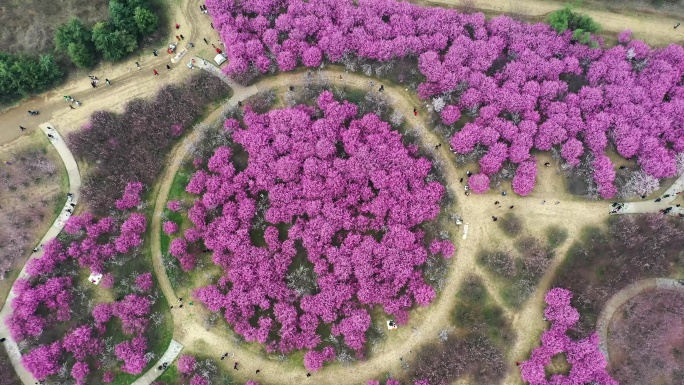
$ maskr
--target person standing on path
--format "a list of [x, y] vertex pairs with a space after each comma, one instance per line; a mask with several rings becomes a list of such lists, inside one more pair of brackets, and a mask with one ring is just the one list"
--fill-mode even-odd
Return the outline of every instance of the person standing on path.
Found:
[[153, 54], [156, 58], [158, 55], [158, 51], [157, 50], [153, 50]]
[[203, 38], [204, 42], [207, 44], [209, 44], [206, 38]]
[[210, 23], [211, 28], [214, 29], [214, 27], [213, 23]]
[[139, 70], [141, 69], [140, 64], [136, 61], [135, 63], [137, 67], [138, 71]]
[[417, 108], [414, 107], [413, 111], [414, 115], [415, 116], [419, 115], [418, 114]]
[[166, 66], [167, 70], [171, 70], [171, 69], [170, 65], [167, 64]]
[[178, 35], [180, 36], [181, 40], [184, 40], [184, 36], [182, 34]]
[[180, 26], [177, 22], [175, 25], [175, 29], [179, 29], [180, 27]]
[[26, 128], [22, 126], [19, 126], [21, 131], [24, 132], [22, 131], [26, 131]]
[[111, 86], [111, 81], [109, 79], [105, 79], [106, 83], [106, 84]]
[[234, 362], [234, 370], [239, 370], [238, 367], [238, 362], [236, 362], [238, 361]]
[[181, 40], [179, 36], [180, 35], [176, 35], [177, 42], [178, 41], [180, 41]]
[[158, 71], [155, 69], [153, 69], [153, 72], [155, 76], [159, 75]]

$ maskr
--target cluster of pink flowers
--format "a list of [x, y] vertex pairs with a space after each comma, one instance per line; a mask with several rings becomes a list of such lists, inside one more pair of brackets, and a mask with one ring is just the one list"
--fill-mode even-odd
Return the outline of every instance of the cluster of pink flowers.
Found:
[[490, 178], [485, 174], [473, 174], [468, 180], [468, 184], [472, 191], [479, 194], [484, 193], [488, 191], [490, 187]]
[[[418, 87], [419, 96], [425, 99], [442, 94], [452, 94], [456, 100], [442, 110], [441, 116], [446, 125], [455, 122], [463, 109], [478, 116], [451, 139], [452, 148], [459, 153], [470, 152], [475, 145], [491, 146], [498, 142], [508, 148], [507, 156], [498, 148], [495, 166], [506, 160], [521, 165], [515, 191], [524, 196], [535, 186], [529, 168], [522, 167], [523, 162], [531, 162], [531, 149], [546, 151], [557, 145], [568, 163], [574, 166], [585, 152], [596, 158], [603, 156], [611, 140], [623, 158], [635, 157], [645, 172], [656, 178], [671, 177], [675, 172], [675, 155], [684, 151], [684, 125], [679, 117], [684, 113], [684, 48], [678, 45], [654, 49], [624, 33], [619, 36], [619, 45], [609, 49], [588, 47], [574, 42], [570, 31], [559, 35], [546, 24], [526, 24], [502, 15], [487, 21], [483, 14], [462, 14], [450, 9], [422, 7], [392, 0], [368, 0], [357, 2], [349, 0], [256, 0], [252, 1], [208, 0], [206, 4], [225, 44], [230, 63], [224, 70], [234, 77], [250, 72], [289, 71], [299, 65], [318, 67], [324, 58], [331, 62], [341, 62], [349, 55], [380, 61], [419, 56], [418, 68], [427, 80]], [[603, 198], [616, 194], [606, 170], [613, 165], [599, 160], [596, 179]], [[486, 174], [496, 172], [493, 166]]]
[[145, 338], [141, 336], [137, 336], [131, 340], [120, 343], [115, 346], [115, 353], [116, 357], [125, 362], [121, 368], [123, 372], [133, 374], [140, 374], [147, 364], [147, 360], [145, 356], [145, 352], [147, 345]]
[[[550, 329], [544, 332], [541, 338], [542, 344], [532, 352], [529, 359], [520, 365], [522, 379], [533, 385], [579, 384], [594, 383], [598, 385], [618, 385], [617, 381], [611, 378], [606, 369], [606, 360], [599, 348], [599, 336], [595, 333], [587, 338], [580, 340], [572, 340], [567, 334], [567, 330], [575, 325], [579, 319], [579, 314], [576, 309], [571, 306], [570, 301], [573, 295], [570, 291], [560, 288], [555, 288], [548, 292], [545, 298], [547, 305], [544, 315], [552, 324]], [[567, 362], [572, 365], [570, 372], [567, 376], [558, 374], [553, 375], [550, 380], [546, 380], [545, 366], [549, 365], [553, 357], [561, 353], [565, 354]]]
[[195, 371], [196, 365], [196, 360], [194, 356], [185, 354], [180, 357], [177, 362], [177, 367], [179, 372], [183, 374], [189, 374]]
[[33, 283], [27, 279], [19, 278], [15, 284], [16, 295], [11, 304], [13, 311], [7, 322], [12, 337], [17, 341], [22, 341], [27, 338], [38, 336], [54, 321], [68, 321], [71, 317], [70, 303], [73, 297], [71, 290], [72, 286], [72, 277], [53, 277]]
[[[104, 269], [104, 263], [119, 253], [127, 253], [142, 243], [141, 235], [146, 229], [146, 217], [140, 213], [131, 213], [119, 228], [114, 217], [105, 217], [98, 220], [91, 213], [71, 216], [65, 225], [64, 230], [67, 234], [83, 238], [79, 240], [70, 242], [67, 246], [55, 239], [45, 244], [43, 256], [38, 259], [34, 259], [29, 262], [27, 269], [28, 273], [33, 276], [51, 273], [58, 264], [63, 262], [70, 258], [76, 259], [81, 267], [89, 267], [92, 273], [102, 273]], [[105, 235], [113, 235], [119, 233], [114, 242], [101, 243], [103, 238], [107, 241], [109, 237], [101, 237]]]
[[149, 272], [138, 275], [136, 278], [136, 286], [140, 291], [144, 292], [148, 292], [153, 289], [153, 285], [152, 274]]
[[200, 373], [196, 373], [197, 366], [197, 362], [194, 356], [188, 355], [183, 355], [178, 359], [177, 364], [178, 371], [186, 378], [190, 378], [189, 385], [208, 385], [209, 381], [206, 376]]
[[178, 224], [172, 221], [165, 221], [163, 224], [163, 229], [164, 233], [168, 235], [173, 234], [177, 232], [179, 227]]
[[143, 189], [143, 184], [140, 182], [129, 182], [126, 187], [123, 195], [121, 199], [116, 200], [115, 205], [118, 210], [126, 210], [140, 205], [141, 201], [140, 195]]
[[124, 333], [131, 335], [137, 334], [141, 334], [146, 330], [149, 323], [149, 316], [151, 308], [150, 298], [134, 294], [129, 294], [123, 298], [123, 300], [112, 303], [101, 303], [95, 306], [92, 313], [93, 317], [100, 328], [113, 316], [120, 318]]
[[[226, 147], [217, 148], [204, 169], [197, 170], [186, 187], [186, 191], [200, 196], [188, 211], [188, 217], [193, 226], [171, 242], [170, 253], [180, 259], [181, 265], [199, 249], [198, 241], [203, 240], [205, 247], [213, 252], [213, 262], [227, 271], [217, 284], [195, 290], [195, 295], [212, 311], [225, 310], [225, 318], [245, 339], [266, 344], [269, 351], [289, 352], [295, 349], [315, 349], [322, 341], [316, 331], [320, 324], [332, 324], [332, 334], [343, 336], [346, 344], [360, 355], [365, 343], [365, 334], [371, 323], [368, 307], [378, 305], [401, 322], [406, 321], [411, 305], [428, 305], [436, 294], [424, 281], [420, 270], [428, 255], [423, 232], [416, 227], [437, 217], [444, 188], [438, 183], [424, 181], [432, 166], [427, 159], [414, 157], [402, 143], [400, 134], [372, 113], [357, 120], [357, 107], [347, 102], [336, 102], [328, 91], [318, 97], [318, 107], [323, 113], [321, 119], [313, 107], [299, 106], [258, 115], [247, 108], [244, 117], [245, 129], [234, 130], [233, 137], [249, 154], [247, 169], [238, 173], [232, 162], [232, 150]], [[299, 294], [287, 284], [286, 275], [297, 252], [294, 242], [300, 242], [315, 273], [318, 290], [312, 294]], [[256, 215], [262, 215], [267, 223], [264, 233], [265, 246], [255, 246], [250, 237]], [[446, 257], [453, 255], [453, 246], [441, 241], [434, 250]], [[314, 367], [323, 359], [310, 351], [307, 361]], [[268, 209], [258, 214], [258, 199], [268, 199]], [[283, 239], [275, 225], [288, 225], [287, 239]], [[249, 321], [266, 309], [273, 310], [260, 316], [255, 325]]]
[[325, 362], [334, 360], [336, 356], [333, 346], [327, 346], [321, 352], [311, 350], [306, 353], [304, 357], [304, 364], [307, 370], [312, 371], [316, 371], [320, 370]]
[[40, 381], [44, 380], [48, 376], [58, 373], [61, 368], [61, 363], [60, 361], [63, 354], [63, 349], [61, 343], [58, 341], [48, 345], [43, 345], [22, 356], [22, 363], [26, 369], [34, 375], [34, 377]]
[[167, 208], [171, 211], [177, 212], [181, 210], [182, 208], [182, 204], [180, 201], [176, 200], [172, 200], [167, 202]]

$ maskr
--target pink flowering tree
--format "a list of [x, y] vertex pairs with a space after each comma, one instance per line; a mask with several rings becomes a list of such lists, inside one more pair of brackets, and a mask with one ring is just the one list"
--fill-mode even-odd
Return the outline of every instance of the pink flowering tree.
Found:
[[152, 273], [148, 272], [144, 273], [137, 276], [135, 282], [137, 289], [143, 292], [149, 292], [153, 287]]
[[178, 224], [172, 221], [165, 221], [163, 224], [163, 232], [169, 235], [176, 233], [178, 230]]
[[195, 371], [196, 365], [196, 360], [194, 356], [185, 354], [187, 355], [183, 355], [178, 359], [177, 364], [178, 371], [183, 374], [189, 374]]
[[123, 195], [121, 199], [116, 200], [115, 204], [118, 209], [123, 211], [140, 205], [141, 201], [140, 195], [143, 189], [143, 184], [139, 182], [129, 182], [126, 187]]
[[127, 373], [134, 374], [140, 374], [147, 364], [147, 360], [145, 356], [145, 351], [147, 347], [147, 344], [144, 337], [140, 336], [132, 338], [132, 340], [123, 342], [115, 346], [115, 351], [116, 357], [124, 362], [121, 370]]
[[488, 191], [490, 187], [490, 181], [489, 177], [485, 174], [476, 174], [471, 176], [468, 180], [468, 184], [471, 190], [475, 193], [480, 194], [484, 193]]
[[[543, 333], [541, 339], [542, 345], [533, 350], [528, 360], [521, 363], [520, 367], [522, 379], [532, 385], [558, 384], [565, 383], [579, 384], [594, 383], [601, 385], [618, 385], [616, 381], [611, 378], [606, 369], [606, 360], [599, 348], [599, 336], [595, 333], [583, 340], [573, 340], [567, 334], [567, 330], [573, 327], [578, 321], [580, 316], [576, 309], [571, 306], [572, 292], [561, 288], [555, 288], [547, 293], [545, 300], [547, 307], [544, 313], [545, 317], [551, 324], [551, 328]], [[550, 364], [553, 357], [561, 353], [565, 354], [567, 362], [572, 366], [568, 375], [554, 374], [549, 381], [545, 373], [545, 367]]]

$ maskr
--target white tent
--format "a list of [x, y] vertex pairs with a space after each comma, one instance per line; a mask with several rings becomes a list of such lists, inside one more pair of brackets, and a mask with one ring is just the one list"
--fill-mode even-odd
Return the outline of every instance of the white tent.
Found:
[[88, 279], [89, 281], [95, 285], [98, 285], [101, 280], [103, 276], [102, 274], [98, 273], [91, 273], [91, 274]]
[[214, 60], [217, 64], [219, 66], [224, 63], [227, 59], [226, 58], [223, 54], [217, 54], [214, 59]]

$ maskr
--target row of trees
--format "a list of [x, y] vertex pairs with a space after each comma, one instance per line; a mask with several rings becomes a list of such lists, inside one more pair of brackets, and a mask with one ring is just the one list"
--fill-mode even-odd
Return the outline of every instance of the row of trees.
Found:
[[156, 31], [159, 21], [158, 17], [150, 8], [150, 0], [110, 0], [109, 5], [109, 20], [96, 23], [92, 28], [84, 25], [80, 19], [74, 18], [56, 28], [55, 43], [57, 51], [67, 55], [77, 67], [88, 68], [94, 65], [99, 53], [106, 60], [115, 61], [125, 57], [136, 49], [140, 40], [144, 37], [152, 34]]

